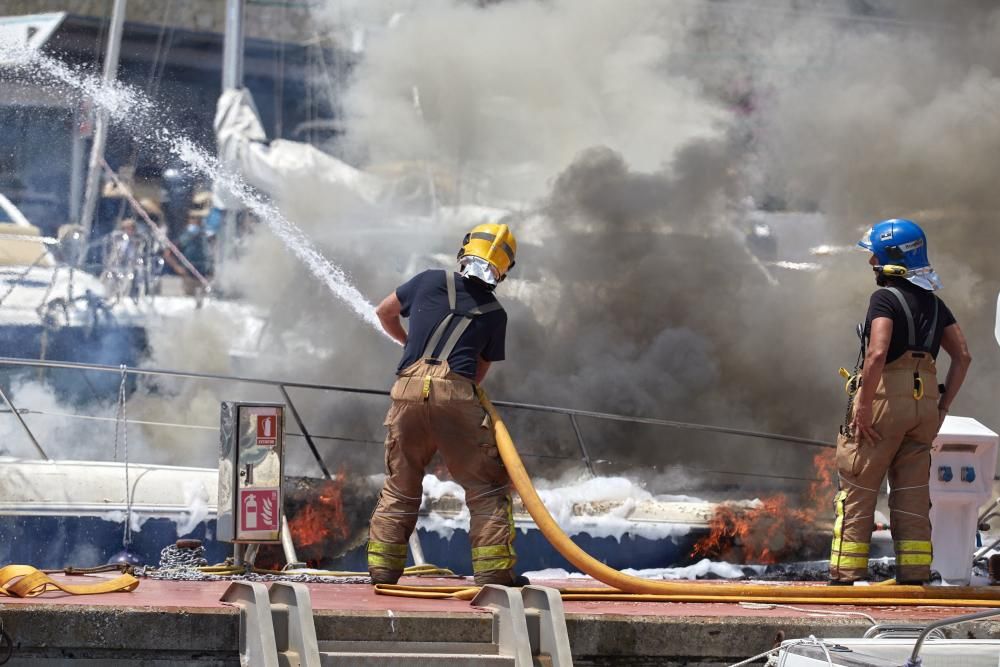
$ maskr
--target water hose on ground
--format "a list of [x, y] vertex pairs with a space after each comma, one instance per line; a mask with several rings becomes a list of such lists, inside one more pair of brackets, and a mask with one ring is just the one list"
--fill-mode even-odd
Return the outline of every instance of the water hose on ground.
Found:
[[[570, 587], [558, 589], [564, 601], [677, 602], [704, 603], [747, 603], [784, 605], [789, 604], [883, 606], [925, 606], [930, 604], [942, 607], [974, 607], [995, 608], [1000, 605], [993, 600], [952, 599], [931, 600], [912, 598], [858, 597], [812, 597], [811, 592], [817, 588], [802, 585], [792, 586], [800, 591], [799, 597], [784, 596], [780, 597], [725, 595], [714, 594], [709, 590], [714, 586], [709, 584], [690, 584], [696, 594], [653, 594], [627, 593], [611, 588], [594, 588]], [[375, 586], [376, 594], [400, 597], [427, 599], [450, 599], [471, 601], [481, 589], [477, 586], [431, 586], [379, 584]], [[858, 587], [861, 591], [868, 587]]]
[[[540, 531], [559, 553], [576, 568], [613, 589], [573, 589], [564, 592], [566, 599], [625, 599], [630, 601], [747, 602], [775, 603], [885, 605], [902, 606], [926, 604], [969, 607], [1000, 606], [1000, 589], [961, 587], [938, 587], [903, 585], [851, 587], [833, 587], [798, 584], [782, 584], [704, 583], [653, 581], [624, 574], [598, 561], [582, 550], [563, 532], [544, 505], [533, 486], [505, 424], [484, 392], [480, 387], [477, 392], [482, 405], [492, 419], [499, 454], [522, 501]], [[413, 591], [398, 587], [376, 586], [376, 592], [383, 594], [404, 594], [417, 597], [459, 597], [466, 600], [468, 588], [457, 591], [444, 591], [432, 588], [423, 588]], [[602, 596], [597, 598], [574, 596]]]

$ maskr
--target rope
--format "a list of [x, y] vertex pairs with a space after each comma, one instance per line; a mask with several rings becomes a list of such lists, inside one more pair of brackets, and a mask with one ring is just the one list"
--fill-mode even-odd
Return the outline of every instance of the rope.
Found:
[[[41, 313], [49, 301], [49, 298], [54, 288], [56, 280], [62, 267], [57, 265], [53, 271], [52, 277], [36, 309], [37, 312]], [[67, 300], [72, 300], [72, 274], [70, 277], [70, 288], [67, 296]]]
[[[803, 477], [751, 472], [729, 471], [695, 468], [684, 466], [685, 470], [704, 474], [783, 479], [806, 482], [819, 481], [816, 477], [809, 478]], [[109, 422], [117, 421], [117, 417], [106, 417], [27, 408], [19, 408], [18, 413], [60, 418]], [[129, 419], [128, 423], [134, 425], [212, 431], [218, 431], [218, 426], [145, 420]], [[312, 439], [382, 446], [385, 442], [369, 439], [315, 434], [311, 434]], [[520, 453], [522, 457], [530, 458], [572, 461], [580, 460], [578, 456], [554, 454]], [[627, 465], [626, 463], [609, 459], [593, 459], [594, 464], [619, 465]], [[668, 470], [679, 466], [679, 463], [659, 466], [651, 465], [646, 467], [655, 470]], [[285, 436], [299, 438], [305, 437], [302, 433], [288, 432]]]
[[[0, 306], [2, 306], [4, 302], [16, 288], [27, 276], [30, 272], [40, 264], [42, 260], [49, 256], [47, 251], [44, 251], [22, 272], [13, 280], [11, 281], [8, 289], [0, 298]], [[30, 237], [33, 239], [37, 239], [37, 237]]]
[[828, 616], [859, 616], [864, 618], [870, 622], [872, 626], [877, 625], [877, 621], [870, 615], [864, 612], [850, 611], [828, 611], [812, 610], [784, 604], [773, 604], [746, 602], [741, 602], [740, 606], [749, 609], [764, 609], [783, 608], [803, 612], [813, 616], [821, 617]]
[[[22, 414], [28, 414], [51, 417], [56, 417], [85, 420], [108, 422], [118, 422], [118, 417], [106, 417], [90, 415], [80, 415], [53, 411], [37, 410], [22, 408], [17, 411]], [[128, 423], [136, 425], [183, 428], [188, 429], [218, 431], [219, 426], [211, 426], [192, 424], [186, 424], [130, 419]]]
[[130, 485], [126, 409], [126, 392], [127, 368], [126, 364], [121, 364], [121, 380], [119, 390], [117, 418], [115, 426], [114, 461], [118, 459], [118, 443], [120, 434], [123, 445], [126, 514], [123, 535], [123, 546], [127, 549], [131, 543], [131, 530], [132, 498]]

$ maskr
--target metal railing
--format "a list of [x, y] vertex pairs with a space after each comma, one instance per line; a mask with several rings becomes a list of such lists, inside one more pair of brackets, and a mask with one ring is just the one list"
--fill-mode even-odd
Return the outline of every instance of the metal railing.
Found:
[[[333, 479], [316, 445], [316, 440], [323, 440], [381, 444], [371, 440], [314, 434], [307, 427], [288, 390], [299, 389], [340, 392], [358, 395], [389, 396], [389, 390], [359, 388], [342, 385], [331, 385], [223, 374], [57, 361], [20, 358], [0, 357], [0, 366], [46, 368], [172, 378], [221, 381], [273, 387], [279, 389], [300, 432], [287, 432], [287, 436], [304, 438], [325, 479]], [[582, 461], [592, 476], [596, 476], [594, 463], [614, 463], [604, 459], [592, 459], [578, 422], [579, 416], [606, 421], [655, 426], [684, 430], [714, 433], [825, 448], [834, 448], [834, 444], [822, 440], [742, 429], [695, 423], [507, 401], [492, 401], [498, 407], [541, 413], [559, 414], [568, 417], [576, 440], [580, 455], [578, 460]], [[14, 415], [40, 455], [48, 461], [48, 456], [23, 418], [24, 414], [39, 414], [111, 421], [116, 421], [115, 417], [101, 417], [52, 413], [16, 408], [7, 393], [0, 386], [0, 397]], [[214, 430], [218, 427], [127, 419], [128, 423], [157, 426]], [[807, 478], [760, 473], [699, 470], [707, 473], [813, 481]], [[529, 457], [563, 459], [577, 459], [573, 457], [539, 454], [523, 454]]]

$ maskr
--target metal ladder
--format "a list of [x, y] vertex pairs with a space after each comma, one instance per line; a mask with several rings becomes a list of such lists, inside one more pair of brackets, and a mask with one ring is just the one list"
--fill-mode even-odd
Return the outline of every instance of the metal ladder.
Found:
[[350, 641], [317, 639], [309, 590], [303, 583], [274, 582], [269, 590], [262, 582], [231, 582], [220, 601], [240, 607], [239, 649], [241, 664], [247, 667], [295, 667], [399, 665], [409, 667], [429, 667], [439, 665], [509, 665], [515, 667], [529, 667], [536, 664], [550, 664], [554, 667], [572, 667], [572, 660], [561, 599], [558, 590], [539, 586], [526, 586], [520, 589], [492, 585], [483, 587], [470, 604], [489, 609], [493, 615], [492, 642]]

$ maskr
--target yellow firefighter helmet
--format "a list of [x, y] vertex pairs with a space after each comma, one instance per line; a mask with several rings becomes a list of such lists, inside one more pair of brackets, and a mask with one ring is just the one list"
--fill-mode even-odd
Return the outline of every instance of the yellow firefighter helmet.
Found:
[[482, 265], [485, 261], [495, 272], [495, 276], [489, 275], [493, 272], [472, 272], [472, 274], [490, 284], [494, 285], [503, 280], [508, 272], [515, 264], [515, 257], [517, 245], [514, 235], [506, 224], [487, 223], [475, 226], [464, 238], [462, 246], [458, 253], [458, 258], [463, 268], [475, 264]]

